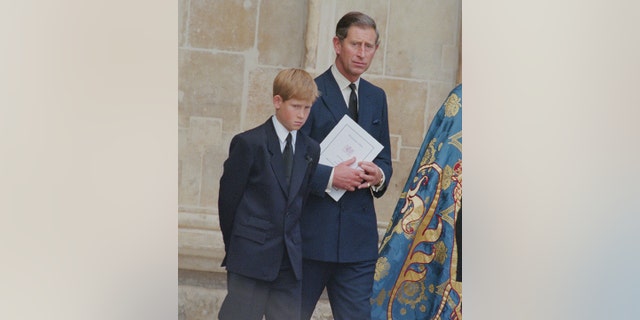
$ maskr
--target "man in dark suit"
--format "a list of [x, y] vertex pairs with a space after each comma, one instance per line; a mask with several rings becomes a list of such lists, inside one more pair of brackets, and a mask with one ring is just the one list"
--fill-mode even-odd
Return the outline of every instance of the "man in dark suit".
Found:
[[303, 205], [309, 193], [310, 178], [318, 163], [320, 148], [318, 143], [298, 131], [307, 119], [313, 102], [318, 95], [317, 87], [310, 75], [302, 69], [288, 69], [280, 72], [275, 78], [273, 88], [273, 102], [276, 113], [262, 125], [235, 136], [231, 141], [229, 153], [220, 182], [218, 208], [226, 255], [221, 264], [227, 268], [228, 292], [219, 313], [219, 319], [244, 320], [261, 320], [265, 315], [267, 320], [299, 319], [302, 271], [302, 242], [299, 222]]
[[[379, 45], [379, 37], [374, 20], [367, 15], [357, 12], [350, 12], [341, 18], [337, 25], [333, 43], [336, 54], [334, 65], [315, 79], [321, 95], [314, 104], [309, 118], [300, 131], [321, 142], [345, 114], [353, 109], [352, 118], [385, 148], [372, 162], [360, 161], [357, 168], [350, 167], [357, 160], [352, 158], [334, 167], [319, 164], [313, 175], [310, 195], [301, 219], [303, 244], [302, 318], [309, 320], [322, 293], [326, 287], [334, 319], [362, 320], [370, 318], [370, 299], [378, 250], [377, 222], [373, 198], [383, 196], [392, 173], [386, 94], [383, 90], [360, 77], [368, 68]], [[325, 192], [332, 186], [348, 191], [337, 202]]]

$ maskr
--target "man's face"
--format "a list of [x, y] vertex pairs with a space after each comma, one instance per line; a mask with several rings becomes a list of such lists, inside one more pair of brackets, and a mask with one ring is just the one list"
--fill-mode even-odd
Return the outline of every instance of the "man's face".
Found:
[[334, 49], [337, 55], [336, 62], [336, 66], [341, 73], [349, 80], [353, 82], [368, 69], [378, 47], [376, 43], [376, 31], [372, 28], [366, 28], [353, 26], [348, 29], [347, 37], [341, 41], [336, 37], [333, 38]]
[[276, 116], [279, 121], [288, 131], [299, 130], [305, 123], [309, 115], [312, 103], [308, 101], [291, 98], [291, 99], [284, 101], [280, 95], [273, 96], [273, 101], [276, 111]]

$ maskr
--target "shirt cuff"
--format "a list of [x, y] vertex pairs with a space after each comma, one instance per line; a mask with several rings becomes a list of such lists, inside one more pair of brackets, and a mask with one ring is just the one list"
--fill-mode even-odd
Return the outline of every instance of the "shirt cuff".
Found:
[[379, 169], [381, 173], [382, 177], [382, 178], [379, 184], [374, 186], [371, 186], [371, 190], [375, 192], [376, 192], [380, 191], [383, 187], [385, 182], [385, 176], [384, 172], [380, 167]]
[[326, 193], [330, 193], [332, 189], [332, 183], [334, 172], [334, 168], [332, 168], [328, 182], [327, 186], [325, 190]]

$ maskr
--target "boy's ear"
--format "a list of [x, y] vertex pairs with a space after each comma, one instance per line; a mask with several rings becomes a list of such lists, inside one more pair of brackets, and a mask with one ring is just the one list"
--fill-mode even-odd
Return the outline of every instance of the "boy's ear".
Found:
[[274, 96], [273, 97], [273, 103], [276, 110], [280, 108], [280, 106], [283, 101], [281, 96], [280, 95], [276, 95]]

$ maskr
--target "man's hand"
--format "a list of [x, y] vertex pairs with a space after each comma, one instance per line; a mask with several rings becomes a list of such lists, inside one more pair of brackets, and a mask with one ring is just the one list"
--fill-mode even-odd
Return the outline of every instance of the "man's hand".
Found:
[[352, 168], [350, 167], [356, 160], [355, 156], [341, 163], [334, 167], [333, 178], [332, 182], [333, 186], [340, 189], [344, 189], [348, 191], [353, 191], [361, 185], [363, 181], [361, 177], [362, 170]]
[[382, 181], [383, 176], [379, 167], [375, 163], [366, 161], [362, 161], [358, 163], [358, 164], [361, 169], [359, 177], [362, 182], [358, 187], [359, 189], [368, 188], [379, 185]]

